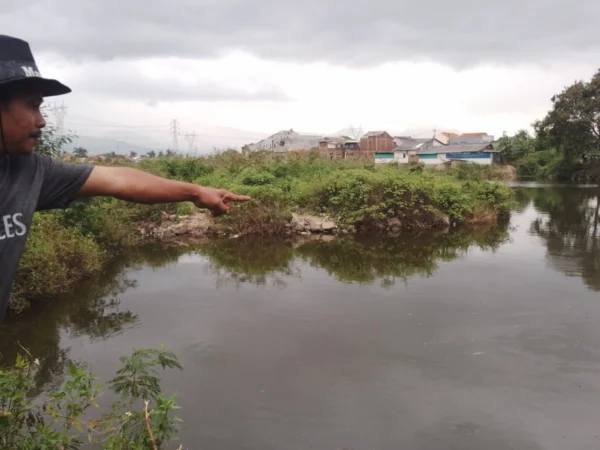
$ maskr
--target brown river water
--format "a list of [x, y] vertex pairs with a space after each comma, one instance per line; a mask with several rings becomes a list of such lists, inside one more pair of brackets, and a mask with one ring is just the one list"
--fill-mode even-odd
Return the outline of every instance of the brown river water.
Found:
[[78, 287], [76, 292], [0, 326], [0, 364], [11, 364], [21, 344], [42, 360], [38, 383], [40, 394], [63, 382], [65, 366], [71, 361], [83, 364], [105, 381], [118, 369], [118, 358], [136, 348], [165, 346], [176, 353], [185, 370], [165, 373], [163, 386], [166, 394], [177, 393], [186, 427], [179, 435], [186, 448], [220, 450], [454, 449], [459, 450], [583, 450], [600, 448], [600, 248], [597, 226], [599, 189], [592, 186], [564, 186], [516, 183], [515, 187], [520, 206], [507, 225], [492, 231], [407, 234], [354, 239], [300, 240], [225, 239], [191, 247], [154, 247], [139, 249], [114, 263], [103, 275]]

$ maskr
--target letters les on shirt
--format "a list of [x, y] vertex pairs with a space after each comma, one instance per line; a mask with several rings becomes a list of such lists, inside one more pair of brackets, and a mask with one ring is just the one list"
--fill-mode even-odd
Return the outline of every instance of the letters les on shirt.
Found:
[[14, 213], [16, 214], [2, 215], [0, 223], [0, 241], [17, 237], [25, 236], [27, 229], [24, 223], [23, 217], [23, 213]]

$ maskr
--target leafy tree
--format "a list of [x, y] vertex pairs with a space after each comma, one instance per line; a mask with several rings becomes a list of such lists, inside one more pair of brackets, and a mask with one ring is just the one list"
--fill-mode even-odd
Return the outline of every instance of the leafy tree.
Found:
[[[71, 135], [59, 135], [56, 128], [51, 125], [47, 125], [43, 131], [42, 135], [37, 144], [35, 151], [39, 154], [48, 155], [56, 157], [61, 155], [62, 147], [67, 144], [72, 142], [72, 141], [75, 136]], [[43, 111], [45, 117], [47, 112]]]
[[164, 157], [164, 153], [163, 151], [159, 151], [158, 156], [160, 158]]
[[561, 93], [551, 98], [553, 105], [551, 110], [543, 120], [536, 124], [536, 132], [545, 141], [554, 145], [561, 150], [567, 163], [572, 163], [585, 160], [600, 153], [600, 69], [589, 82], [578, 81], [564, 89]]
[[130, 151], [130, 157], [133, 158], [137, 157], [138, 155], [138, 153], [134, 151]]
[[169, 149], [167, 149], [166, 154], [166, 156], [175, 156], [176, 154], [176, 152]]
[[156, 152], [152, 150], [152, 151], [147, 152], [148, 159], [149, 158], [155, 158], [156, 156]]
[[530, 135], [527, 130], [521, 129], [513, 136], [508, 136], [505, 132], [499, 140], [499, 150], [504, 159], [510, 163], [516, 162], [532, 152], [536, 150], [536, 139]]
[[73, 153], [74, 155], [79, 157], [84, 158], [88, 156], [88, 150], [82, 147], [76, 147], [73, 151]]

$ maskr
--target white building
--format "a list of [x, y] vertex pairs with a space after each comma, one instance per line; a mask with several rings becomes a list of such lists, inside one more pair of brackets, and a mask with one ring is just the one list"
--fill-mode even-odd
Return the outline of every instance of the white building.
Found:
[[324, 136], [300, 134], [291, 129], [280, 131], [267, 138], [255, 143], [244, 146], [243, 151], [265, 151], [283, 152], [314, 149], [319, 147], [319, 143], [323, 138]]
[[394, 160], [400, 163], [405, 162], [416, 162], [417, 157], [419, 162], [428, 165], [436, 165], [454, 161], [470, 162], [482, 165], [489, 165], [500, 162], [498, 150], [495, 150], [492, 143], [481, 143], [479, 144], [452, 144], [444, 146], [432, 146], [427, 148], [410, 151], [406, 151], [401, 148], [398, 151], [394, 150]]

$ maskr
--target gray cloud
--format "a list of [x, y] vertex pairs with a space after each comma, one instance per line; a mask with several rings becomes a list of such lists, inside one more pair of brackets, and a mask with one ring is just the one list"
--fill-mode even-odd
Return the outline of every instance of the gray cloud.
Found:
[[369, 2], [353, 0], [260, 0], [251, 2], [239, 0], [113, 0], [95, 1], [69, 0], [21, 0], [2, 7], [0, 30], [29, 39], [36, 50], [58, 52], [73, 58], [93, 57], [102, 59], [171, 56], [211, 58], [231, 49], [242, 49], [269, 59], [305, 61], [323, 61], [355, 66], [404, 59], [430, 59], [459, 67], [490, 62], [505, 63], [553, 61], [559, 58], [576, 59], [600, 55], [600, 41], [597, 20], [600, 15], [600, 2], [591, 0], [373, 0]]
[[78, 73], [68, 85], [76, 92], [83, 92], [142, 101], [148, 105], [153, 106], [160, 102], [197, 101], [215, 102], [224, 101], [269, 101], [274, 102], [291, 101], [290, 97], [277, 87], [268, 85], [259, 86], [252, 90], [247, 90], [231, 87], [208, 81], [200, 81], [192, 83], [185, 83], [180, 80], [172, 78], [149, 79], [140, 72], [126, 63], [106, 63], [101, 65], [95, 64]]

